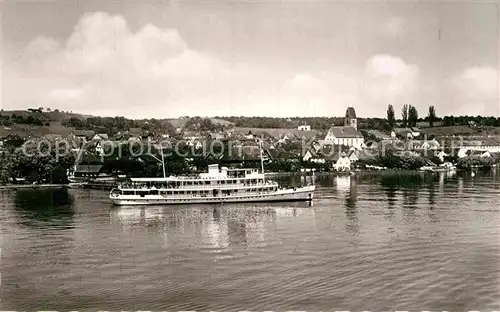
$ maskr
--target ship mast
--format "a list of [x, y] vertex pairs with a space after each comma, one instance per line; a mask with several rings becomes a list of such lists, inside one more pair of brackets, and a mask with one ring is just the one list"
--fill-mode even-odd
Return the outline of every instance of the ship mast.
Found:
[[150, 153], [148, 153], [149, 155], [158, 161], [162, 163], [163, 177], [164, 178], [166, 178], [166, 174], [165, 163], [163, 151], [163, 147], [160, 143], [159, 147], [160, 155], [161, 155], [161, 159], [159, 159], [154, 155]]
[[165, 163], [163, 151], [163, 146], [160, 145], [161, 161], [162, 161], [163, 177], [164, 178], [166, 178], [166, 174]]
[[261, 167], [261, 173], [264, 174], [264, 163], [263, 159], [262, 144], [262, 138], [259, 142], [260, 149], [260, 153]]

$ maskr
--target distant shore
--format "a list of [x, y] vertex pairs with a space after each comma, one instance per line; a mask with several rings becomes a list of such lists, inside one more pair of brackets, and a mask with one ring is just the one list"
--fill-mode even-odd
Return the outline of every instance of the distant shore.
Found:
[[0, 190], [20, 189], [29, 189], [48, 188], [63, 188], [69, 186], [66, 184], [9, 184], [7, 185], [0, 185]]

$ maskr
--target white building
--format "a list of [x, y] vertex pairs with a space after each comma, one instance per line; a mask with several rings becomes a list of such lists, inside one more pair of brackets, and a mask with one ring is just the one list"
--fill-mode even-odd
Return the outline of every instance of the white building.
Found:
[[460, 149], [457, 155], [460, 158], [466, 157], [467, 155], [467, 149], [461, 148], [463, 149]]
[[335, 170], [340, 171], [349, 171], [351, 168], [351, 161], [348, 156], [344, 154], [346, 153], [342, 153], [342, 154], [337, 161], [334, 166]]
[[325, 137], [324, 141], [324, 145], [342, 145], [346, 146], [353, 147], [360, 149], [364, 147], [364, 138], [362, 134], [357, 129], [357, 121], [355, 112], [353, 107], [349, 107], [346, 111], [346, 116], [344, 122], [344, 126], [335, 126], [330, 128]]
[[92, 138], [93, 142], [94, 141], [108, 140], [108, 135], [105, 133], [99, 133], [95, 134]]
[[444, 157], [450, 156], [443, 151], [440, 151], [437, 155], [438, 158], [443, 162], [444, 162]]
[[311, 129], [310, 125], [301, 125], [296, 128], [300, 131], [310, 131]]

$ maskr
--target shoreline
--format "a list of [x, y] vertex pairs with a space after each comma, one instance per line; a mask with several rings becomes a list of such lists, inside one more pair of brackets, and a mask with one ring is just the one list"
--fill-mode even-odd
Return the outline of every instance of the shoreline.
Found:
[[[354, 169], [349, 172], [329, 172], [315, 171], [314, 176], [333, 176], [380, 175], [407, 174], [411, 175], [418, 174], [429, 174], [442, 173], [440, 172], [433, 172], [417, 170], [394, 169], [374, 170]], [[70, 188], [70, 184], [8, 184], [6, 185], [0, 185], [0, 191], [5, 190], [32, 189], [45, 189], [66, 188]], [[275, 177], [298, 176], [312, 176], [312, 172], [302, 172], [266, 172], [265, 175], [270, 178]], [[89, 182], [83, 183], [81, 188], [94, 189], [109, 190], [113, 188], [114, 183], [107, 183], [97, 182]], [[456, 169], [455, 172], [466, 172], [469, 170], [460, 169]], [[477, 170], [478, 168], [471, 168]]]
[[0, 190], [9, 190], [26, 189], [30, 189], [49, 188], [67, 188], [69, 184], [34, 184], [36, 185], [28, 184], [11, 184], [7, 185], [0, 185]]

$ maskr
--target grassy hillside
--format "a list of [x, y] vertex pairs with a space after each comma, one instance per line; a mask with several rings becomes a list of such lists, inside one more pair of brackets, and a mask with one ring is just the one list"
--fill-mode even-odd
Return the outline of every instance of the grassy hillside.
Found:
[[54, 111], [46, 112], [48, 111], [38, 112], [34, 112], [26, 110], [9, 110], [11, 111], [2, 110], [0, 113], [3, 116], [7, 116], [11, 117], [15, 115], [16, 116], [21, 116], [25, 118], [29, 116], [40, 118], [44, 121], [53, 122], [60, 122], [72, 118], [76, 118], [82, 120], [92, 116], [88, 115], [84, 115], [75, 113], [64, 112], [60, 111]]
[[[176, 127], [185, 130], [191, 130], [203, 123], [204, 118], [183, 117], [174, 119], [159, 119], [147, 121], [146, 119], [138, 120], [133, 120], [122, 118], [98, 117], [69, 112], [57, 111], [42, 111], [36, 109], [32, 110], [22, 110], [0, 111], [0, 137], [4, 137], [10, 134], [17, 134], [24, 137], [31, 136], [41, 136], [51, 134], [56, 134], [65, 136], [70, 134], [76, 129], [90, 129], [113, 134], [125, 129], [149, 126], [158, 131], [175, 131]], [[212, 124], [208, 128], [219, 129], [213, 125], [228, 126], [233, 125], [238, 132], [246, 133], [250, 132], [257, 134], [264, 132], [276, 137], [290, 134], [307, 137], [317, 135], [322, 136], [324, 131], [337, 121], [343, 124], [342, 118], [325, 117], [291, 118], [252, 117], [217, 117], [208, 118]], [[457, 136], [471, 137], [478, 136], [500, 136], [500, 127], [490, 127], [482, 126], [478, 127], [460, 126], [441, 126], [440, 122], [435, 123], [435, 127], [429, 127], [427, 122], [421, 121], [416, 125], [421, 127], [423, 133], [438, 138]], [[384, 119], [360, 119], [358, 123], [361, 129], [363, 125], [368, 129], [376, 129]], [[311, 125], [313, 131], [305, 132], [299, 132], [295, 126], [303, 123]], [[390, 132], [386, 128], [383, 132]]]
[[[127, 130], [130, 128], [140, 128], [148, 125], [160, 131], [165, 131], [172, 125], [174, 129], [179, 128], [183, 129], [190, 118], [186, 117], [175, 119], [163, 119], [151, 121], [146, 119], [138, 120], [132, 120], [121, 117], [100, 117], [60, 111], [41, 111], [37, 109], [32, 109], [28, 110], [12, 110], [8, 111], [2, 110], [0, 113], [0, 137], [4, 137], [10, 134], [16, 134], [23, 137], [27, 137], [42, 136], [50, 134], [54, 134], [66, 136], [70, 134], [76, 129], [91, 129], [102, 132], [108, 132], [108, 134], [113, 134], [121, 130]], [[227, 126], [231, 125], [231, 122], [217, 118], [209, 118], [212, 124], [216, 125]]]
[[[175, 128], [184, 128], [186, 124], [189, 119], [189, 117], [179, 117], [181, 118], [171, 119], [164, 119], [161, 121], [166, 121], [170, 123]], [[230, 121], [218, 118], [207, 118], [214, 124], [218, 124], [223, 126], [227, 126], [234, 125], [234, 123], [230, 122]]]

